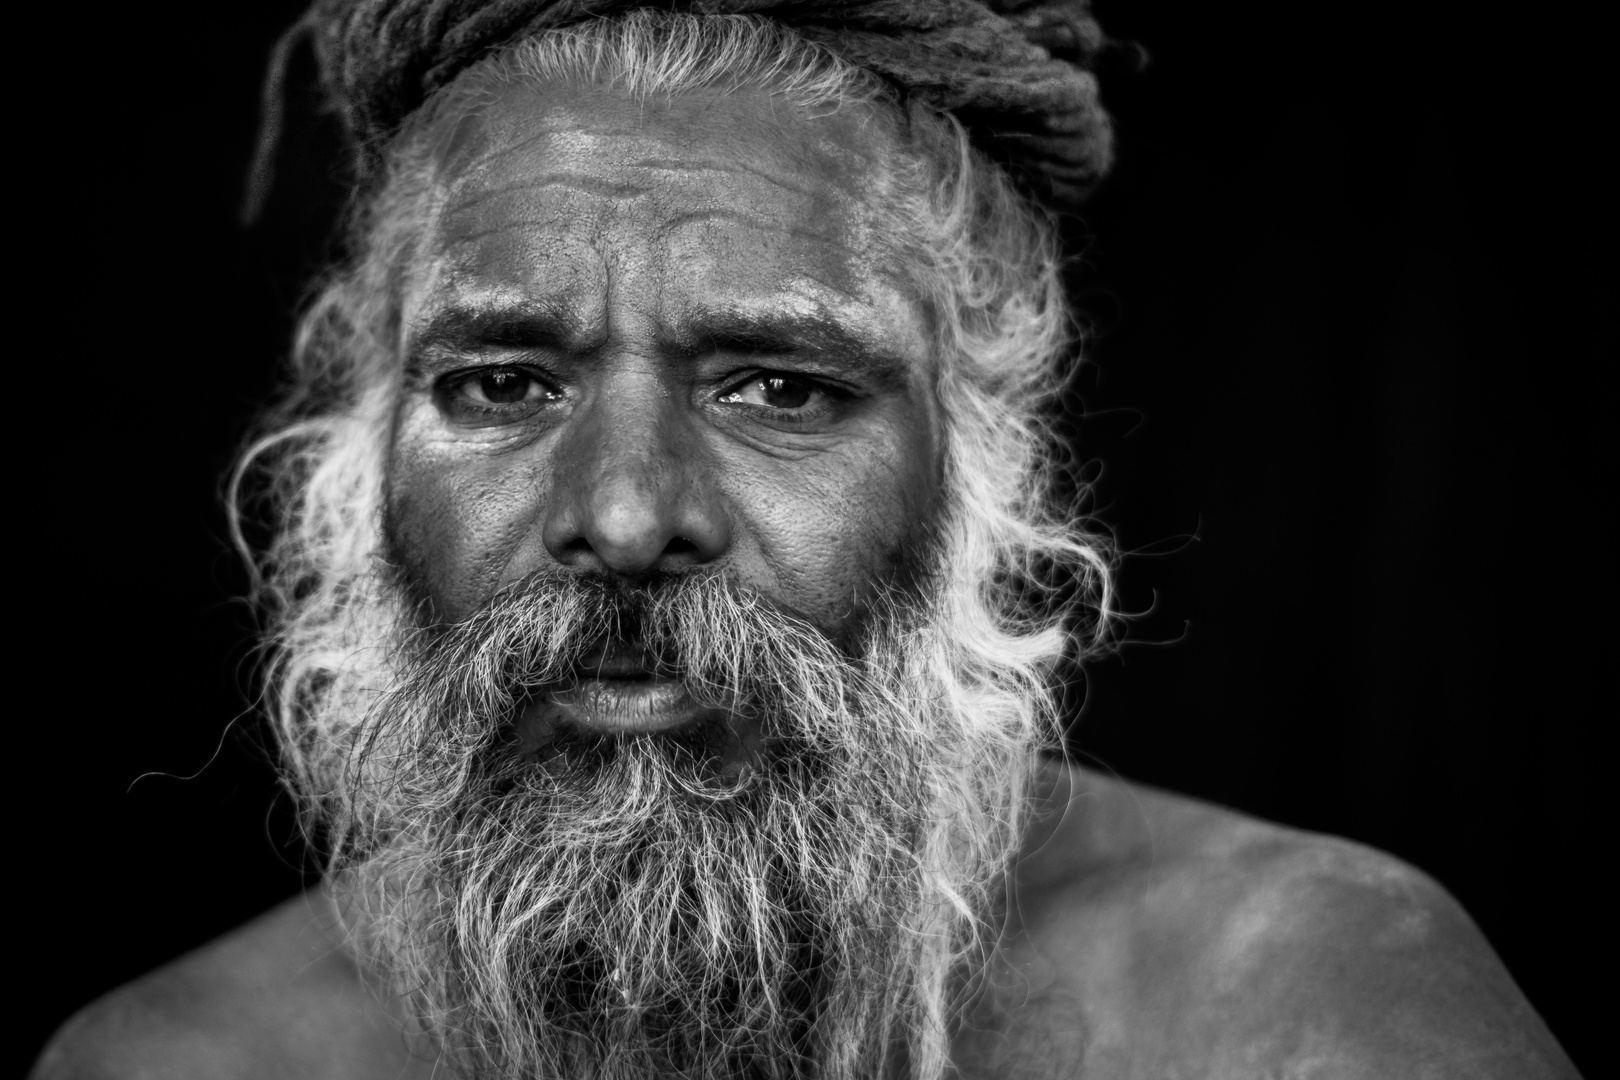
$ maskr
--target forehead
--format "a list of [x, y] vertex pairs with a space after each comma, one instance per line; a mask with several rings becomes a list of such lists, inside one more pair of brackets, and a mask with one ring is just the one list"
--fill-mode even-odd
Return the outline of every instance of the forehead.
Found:
[[889, 122], [868, 108], [851, 108], [829, 117], [807, 118], [760, 90], [696, 91], [663, 101], [638, 102], [610, 87], [502, 87], [440, 137], [441, 182], [431, 229], [407, 297], [407, 328], [448, 307], [473, 309], [521, 306], [576, 325], [579, 334], [610, 333], [615, 320], [631, 319], [670, 334], [710, 316], [796, 318], [831, 321], [894, 352], [918, 352], [922, 338], [920, 309], [905, 283], [889, 266], [876, 206], [889, 175], [884, 166], [895, 145]]

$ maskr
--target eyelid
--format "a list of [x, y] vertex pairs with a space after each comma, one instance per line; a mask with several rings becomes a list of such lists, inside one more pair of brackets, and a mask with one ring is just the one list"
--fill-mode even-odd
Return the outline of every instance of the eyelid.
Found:
[[[456, 369], [432, 380], [430, 394], [440, 412], [454, 424], [475, 428], [526, 423], [556, 408], [567, 399], [566, 393], [547, 372], [532, 365], [520, 363], [493, 363]], [[519, 372], [542, 391], [537, 398], [511, 402], [480, 401], [467, 386], [483, 377], [500, 371]]]
[[746, 368], [743, 374], [732, 373], [720, 380], [717, 396], [723, 397], [740, 390], [749, 384], [774, 377], [786, 378], [806, 383], [831, 398], [840, 399], [856, 396], [853, 390], [818, 373], [763, 367]]
[[436, 389], [449, 389], [471, 380], [504, 370], [517, 371], [534, 379], [552, 393], [564, 393], [558, 379], [543, 368], [531, 363], [506, 361], [464, 366], [435, 375], [433, 381]]
[[[836, 384], [830, 384], [818, 376], [777, 369], [756, 369], [742, 378], [729, 378], [715, 396], [715, 406], [725, 410], [733, 410], [736, 417], [787, 429], [801, 428], [807, 431], [819, 430], [825, 425], [837, 423], [846, 412], [849, 402], [856, 394]], [[811, 391], [811, 399], [801, 406], [788, 408], [772, 406], [761, 402], [730, 402], [725, 399], [773, 377], [781, 377], [807, 384]]]

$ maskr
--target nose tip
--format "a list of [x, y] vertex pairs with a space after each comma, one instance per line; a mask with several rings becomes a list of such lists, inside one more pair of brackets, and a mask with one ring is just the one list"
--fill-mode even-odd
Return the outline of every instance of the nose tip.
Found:
[[603, 452], [579, 457], [558, 479], [543, 527], [543, 540], [551, 556], [563, 565], [632, 577], [667, 571], [679, 571], [717, 559], [730, 545], [730, 521], [700, 465], [667, 446], [632, 446], [633, 438], [598, 447]]
[[[724, 542], [713, 535], [706, 545], [681, 532], [652, 498], [609, 497], [598, 499], [580, 528], [569, 530], [573, 536], [559, 536], [560, 544], [547, 541], [553, 557], [566, 565], [596, 564], [595, 568], [624, 576], [640, 576], [652, 572], [684, 569], [713, 559]], [[700, 528], [688, 530], [701, 535], [714, 532]]]

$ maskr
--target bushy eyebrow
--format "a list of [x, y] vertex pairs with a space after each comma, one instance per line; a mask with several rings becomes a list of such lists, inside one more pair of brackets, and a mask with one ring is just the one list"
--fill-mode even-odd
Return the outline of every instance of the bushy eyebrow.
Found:
[[[884, 382], [903, 382], [911, 366], [907, 359], [869, 333], [827, 315], [786, 312], [757, 314], [728, 311], [707, 311], [683, 319], [681, 325], [660, 335], [660, 347], [672, 356], [687, 359], [718, 353], [801, 358]], [[434, 314], [408, 339], [407, 369], [419, 371], [432, 352], [468, 353], [488, 349], [547, 349], [580, 354], [602, 346], [599, 333], [587, 331], [565, 306], [528, 305], [475, 308], [452, 306]]]
[[871, 376], [902, 379], [909, 367], [907, 360], [873, 336], [827, 315], [793, 313], [747, 314], [732, 312], [707, 312], [689, 322], [667, 340], [666, 348], [679, 355], [692, 356], [721, 352], [766, 356], [810, 357]]
[[435, 313], [425, 324], [411, 334], [408, 347], [412, 356], [435, 350], [470, 351], [482, 348], [549, 348], [574, 349], [580, 346], [582, 328], [565, 308], [544, 306], [473, 308], [454, 306]]

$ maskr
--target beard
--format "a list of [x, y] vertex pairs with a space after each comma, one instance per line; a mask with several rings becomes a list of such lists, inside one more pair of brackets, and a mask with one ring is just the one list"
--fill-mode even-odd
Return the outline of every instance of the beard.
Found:
[[[404, 586], [383, 586], [369, 619], [371, 668], [332, 675], [307, 707], [307, 736], [292, 748], [296, 770], [325, 796], [316, 807], [333, 849], [330, 881], [348, 907], [353, 942], [440, 1057], [463, 1075], [482, 1077], [817, 1077], [936, 1076], [943, 1072], [953, 1000], [984, 947], [983, 922], [1015, 843], [1038, 738], [1024, 690], [964, 676], [952, 621], [923, 597], [892, 590], [851, 637], [841, 641], [716, 573], [696, 572], [634, 585], [575, 573], [538, 574], [502, 591], [470, 618], [448, 627], [414, 626]], [[625, 641], [645, 650], [712, 718], [679, 730], [618, 738], [560, 727], [538, 743], [520, 737], [519, 717], [550, 688], [567, 686], [591, 651]], [[754, 733], [738, 766], [739, 729]]]

